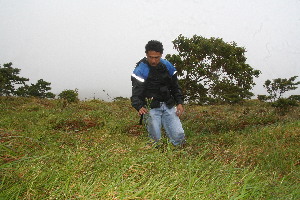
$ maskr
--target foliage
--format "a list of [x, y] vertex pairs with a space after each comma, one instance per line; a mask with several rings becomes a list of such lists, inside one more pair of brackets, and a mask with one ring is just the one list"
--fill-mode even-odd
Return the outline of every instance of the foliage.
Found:
[[274, 106], [280, 114], [283, 115], [290, 111], [292, 107], [299, 106], [297, 101], [293, 99], [281, 98], [278, 99], [274, 102], [272, 104], [273, 108]]
[[273, 102], [277, 100], [278, 99], [282, 98], [282, 96], [285, 92], [297, 89], [298, 87], [296, 86], [300, 84], [300, 81], [296, 82], [294, 82], [297, 78], [299, 76], [294, 76], [288, 79], [284, 78], [284, 79], [281, 78], [273, 79], [273, 81], [267, 80], [265, 82], [263, 86], [264, 86], [269, 94], [269, 95]]
[[300, 99], [300, 95], [292, 95], [288, 98], [283, 98], [282, 96], [285, 92], [297, 89], [297, 85], [299, 85], [300, 81], [298, 82], [294, 82], [298, 76], [294, 76], [288, 79], [277, 78], [272, 80], [274, 81], [266, 80], [263, 86], [266, 88], [269, 95], [258, 95], [258, 99], [261, 101], [267, 102], [271, 101], [271, 106], [275, 108], [276, 108], [276, 110], [280, 115], [284, 115], [291, 110], [292, 107], [298, 106], [298, 103]]
[[250, 91], [255, 84], [253, 78], [259, 76], [260, 72], [259, 70], [254, 70], [250, 65], [246, 64], [245, 49], [242, 47], [238, 47], [235, 42], [227, 43], [219, 38], [212, 38], [208, 39], [200, 36], [195, 35], [191, 38], [187, 38], [179, 34], [178, 38], [173, 41], [174, 47], [178, 52], [178, 54], [166, 55], [166, 58], [176, 66], [180, 80], [181, 85], [184, 93], [187, 97], [187, 101], [199, 103], [216, 103], [221, 102], [236, 103], [249, 98], [254, 95]]
[[12, 67], [12, 62], [5, 64], [4, 63], [2, 68], [0, 64], [0, 96], [8, 96], [15, 95], [16, 93], [16, 85], [25, 85], [25, 82], [29, 80], [30, 79], [24, 78], [19, 76], [20, 70], [20, 69]]
[[119, 96], [121, 97], [116, 97], [112, 100], [115, 101], [128, 101], [130, 99], [123, 97]]
[[257, 95], [257, 99], [263, 102], [269, 102], [267, 101], [271, 100], [272, 97], [265, 95]]
[[278, 115], [269, 104], [253, 100], [237, 105], [208, 106], [186, 105], [186, 111], [182, 119], [188, 141], [187, 146], [183, 148], [174, 148], [163, 137], [163, 145], [158, 150], [147, 145], [148, 139], [144, 126], [137, 126], [138, 117], [129, 100], [110, 102], [94, 100], [68, 104], [64, 110], [59, 109], [59, 100], [31, 98], [0, 97], [0, 199], [164, 199], [299, 199], [300, 156], [300, 125], [299, 106], [284, 116]]
[[42, 79], [39, 79], [36, 84], [26, 85], [18, 88], [16, 92], [16, 95], [19, 96], [25, 96], [23, 97], [29, 96], [43, 98], [54, 98], [55, 96], [55, 94], [47, 91], [51, 90], [51, 86], [50, 88], [51, 83], [47, 82]]
[[296, 102], [300, 102], [300, 95], [290, 95], [292, 96], [288, 97], [288, 99], [298, 101]]
[[74, 90], [65, 90], [61, 92], [58, 96], [60, 99], [66, 100], [69, 104], [70, 103], [78, 102], [79, 101], [78, 94], [78, 90], [76, 89]]
[[[20, 69], [12, 67], [12, 63], [8, 63], [3, 65], [2, 69], [0, 65], [0, 96], [19, 96], [28, 97], [30, 96], [42, 98], [54, 98], [55, 94], [48, 92], [52, 88], [50, 87], [51, 83], [47, 82], [42, 79], [38, 80], [36, 84], [27, 85], [26, 82], [30, 80], [27, 78], [19, 77], [18, 74], [20, 73]], [[17, 88], [16, 87], [17, 84], [22, 85]]]

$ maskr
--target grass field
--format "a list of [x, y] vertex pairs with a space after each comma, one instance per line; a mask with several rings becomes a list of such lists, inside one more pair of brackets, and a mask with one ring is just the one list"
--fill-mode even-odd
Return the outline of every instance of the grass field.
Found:
[[157, 149], [147, 145], [148, 139], [144, 126], [138, 125], [139, 118], [136, 111], [131, 108], [129, 101], [106, 102], [97, 100], [83, 101], [76, 104], [65, 105], [58, 100], [50, 100], [30, 98], [14, 98], [0, 97], [0, 199], [142, 199], [254, 199], [300, 199], [300, 107], [294, 107], [285, 115], [280, 114], [267, 104], [252, 100], [240, 105], [228, 105], [208, 106], [186, 105], [182, 119], [188, 142], [184, 148], [176, 148], [167, 142], [167, 138], [163, 138], [161, 147]]

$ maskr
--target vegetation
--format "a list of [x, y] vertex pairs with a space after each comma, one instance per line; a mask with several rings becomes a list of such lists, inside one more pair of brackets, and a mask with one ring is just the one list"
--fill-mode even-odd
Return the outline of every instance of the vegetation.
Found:
[[12, 63], [6, 63], [8, 64], [3, 64], [2, 68], [0, 64], [0, 96], [19, 96], [28, 97], [30, 96], [42, 98], [54, 98], [55, 96], [56, 95], [48, 91], [52, 90], [51, 89], [50, 85], [52, 84], [41, 79], [39, 79], [36, 84], [27, 85], [26, 82], [30, 80], [28, 78], [20, 77], [19, 74], [21, 70], [17, 68], [12, 67]]
[[78, 94], [78, 90], [76, 89], [74, 90], [65, 90], [61, 92], [58, 96], [59, 98], [64, 100], [68, 102], [66, 103], [75, 103], [79, 101]]
[[279, 99], [272, 103], [271, 105], [276, 108], [277, 112], [281, 114], [281, 115], [285, 115], [288, 112], [293, 108], [296, 106], [299, 106], [298, 102], [295, 100], [287, 98], [279, 98]]
[[113, 102], [107, 102], [95, 100], [67, 104], [63, 110], [59, 100], [18, 97], [0, 97], [0, 199], [190, 199], [300, 199], [299, 185], [300, 177], [300, 111], [299, 106], [284, 115], [279, 115], [270, 104], [255, 100], [247, 101], [240, 105], [205, 106], [187, 105], [182, 120], [189, 143], [184, 148], [175, 148], [163, 138], [163, 145], [158, 149], [147, 146], [148, 138], [143, 126], [137, 125], [139, 118], [127, 99], [119, 99]]
[[7, 96], [14, 95], [16, 92], [16, 85], [25, 85], [25, 82], [29, 80], [30, 79], [24, 78], [19, 76], [20, 70], [20, 69], [12, 67], [12, 63], [6, 63], [8, 64], [3, 64], [3, 66], [2, 68], [0, 64], [0, 96]]
[[51, 86], [50, 88], [51, 83], [47, 82], [42, 79], [39, 79], [36, 84], [26, 85], [18, 88], [16, 92], [15, 91], [16, 96], [23, 96], [28, 97], [33, 96], [31, 97], [48, 98], [55, 98], [55, 94], [47, 91], [51, 90]]
[[179, 34], [178, 38], [173, 41], [174, 47], [178, 52], [178, 54], [166, 55], [166, 58], [176, 66], [183, 91], [189, 102], [204, 103], [236, 103], [240, 102], [244, 99], [249, 99], [254, 95], [250, 91], [255, 84], [253, 78], [259, 76], [260, 72], [259, 70], [254, 70], [250, 65], [246, 64], [245, 48], [236, 46], [238, 45], [234, 42], [228, 43], [219, 38], [212, 38], [208, 39], [200, 36], [195, 35], [191, 38], [187, 38]]
[[273, 101], [275, 101], [281, 98], [284, 93], [288, 91], [294, 90], [298, 88], [298, 87], [296, 86], [300, 84], [300, 81], [296, 82], [294, 82], [297, 78], [299, 76], [294, 76], [288, 79], [284, 78], [284, 79], [281, 78], [273, 79], [273, 81], [267, 80], [265, 82], [263, 86], [264, 86], [269, 94], [268, 99], [270, 99]]
[[271, 105], [276, 108], [277, 112], [283, 115], [290, 111], [293, 107], [298, 106], [299, 106], [300, 99], [300, 95], [291, 95], [291, 96], [287, 98], [283, 98], [283, 94], [288, 91], [294, 90], [298, 88], [297, 85], [299, 85], [300, 81], [298, 82], [294, 82], [298, 76], [294, 76], [288, 79], [276, 78], [278, 79], [273, 79], [273, 82], [269, 80], [266, 80], [264, 86], [269, 94], [270, 95], [258, 95], [258, 100], [265, 102], [271, 102]]

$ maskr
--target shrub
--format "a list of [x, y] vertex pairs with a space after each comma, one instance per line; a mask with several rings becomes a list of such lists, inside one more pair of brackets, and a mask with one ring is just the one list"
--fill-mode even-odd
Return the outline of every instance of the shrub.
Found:
[[266, 80], [264, 85], [262, 86], [266, 88], [270, 96], [273, 101], [280, 99], [284, 93], [288, 91], [295, 90], [299, 87], [296, 86], [300, 84], [300, 81], [296, 82], [294, 82], [298, 76], [294, 76], [288, 79], [277, 78], [272, 80], [274, 81]]
[[70, 103], [78, 102], [79, 101], [78, 94], [78, 90], [76, 89], [74, 90], [65, 90], [61, 92], [58, 96], [60, 99], [66, 100], [69, 104]]
[[258, 94], [257, 99], [263, 102], [267, 102], [271, 100], [273, 98], [271, 96], [263, 95], [259, 95]]
[[298, 104], [296, 100], [284, 98], [279, 98], [279, 99], [272, 103], [272, 106], [276, 108], [276, 109], [279, 113], [279, 114], [283, 115], [287, 113], [291, 108], [291, 107], [298, 106]]
[[114, 102], [119, 101], [128, 101], [129, 99], [130, 98], [123, 97], [119, 96], [121, 97], [115, 97], [113, 100]]
[[287, 99], [294, 100], [300, 102], [300, 95], [292, 95]]

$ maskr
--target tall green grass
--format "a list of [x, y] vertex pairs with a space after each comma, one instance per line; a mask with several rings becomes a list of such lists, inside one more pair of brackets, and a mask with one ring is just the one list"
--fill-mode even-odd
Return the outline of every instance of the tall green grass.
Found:
[[45, 100], [30, 98], [0, 98], [0, 160], [0, 199], [300, 199], [300, 183], [300, 123], [299, 108], [295, 108], [285, 116], [277, 115], [273, 108], [265, 104], [254, 101], [247, 102], [243, 105], [229, 106], [197, 106], [187, 105], [182, 121], [187, 135], [188, 143], [184, 148], [175, 148], [164, 138], [161, 147], [157, 149], [148, 145], [148, 138], [143, 126], [139, 126], [137, 113], [131, 108], [129, 101], [108, 102], [93, 100], [62, 106], [58, 100]]

